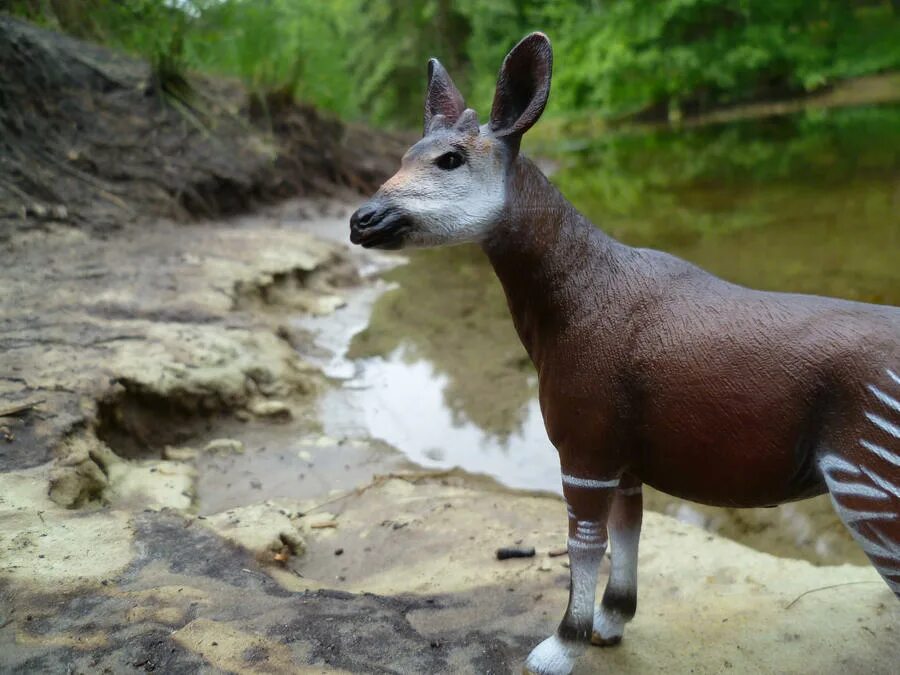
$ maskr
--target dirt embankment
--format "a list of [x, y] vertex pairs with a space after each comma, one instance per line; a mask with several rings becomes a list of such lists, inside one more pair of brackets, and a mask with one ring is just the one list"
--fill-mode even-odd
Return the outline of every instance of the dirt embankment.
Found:
[[292, 195], [331, 194], [346, 188], [364, 192], [372, 190], [392, 172], [404, 144], [395, 137], [338, 121], [305, 105], [277, 99], [250, 99], [240, 85], [198, 76], [160, 78], [146, 62], [0, 15], [0, 233], [49, 222], [70, 222], [96, 229], [107, 229], [137, 220], [156, 217], [210, 217], [237, 213], [263, 202]]

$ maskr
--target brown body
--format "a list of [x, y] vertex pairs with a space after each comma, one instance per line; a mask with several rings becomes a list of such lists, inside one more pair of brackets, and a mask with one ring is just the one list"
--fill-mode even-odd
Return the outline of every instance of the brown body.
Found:
[[806, 295], [762, 292], [727, 283], [687, 262], [661, 252], [624, 246], [604, 234], [577, 212], [526, 158], [518, 157], [513, 175], [515, 200], [508, 202], [499, 226], [483, 245], [505, 290], [515, 326], [539, 373], [541, 405], [549, 437], [562, 455], [562, 463], [578, 476], [611, 477], [627, 472], [669, 494], [713, 505], [745, 507], [768, 506], [826, 492], [816, 464], [816, 454], [822, 444], [853, 446], [841, 431], [863, 425], [865, 385], [884, 379], [884, 369], [900, 363], [900, 313], [898, 309]]
[[[501, 68], [489, 123], [481, 127], [439, 62], [430, 61], [424, 136], [404, 157], [399, 171], [351, 217], [351, 241], [369, 247], [431, 246], [479, 241], [502, 283], [516, 329], [538, 372], [540, 402], [548, 435], [559, 454], [564, 497], [569, 511], [570, 602], [556, 633], [534, 648], [525, 663], [528, 672], [550, 675], [569, 674], [584, 644], [617, 644], [636, 610], [638, 549], [642, 512], [642, 482], [676, 496], [708, 504], [738, 507], [768, 506], [828, 492], [837, 512], [895, 594], [900, 595], [900, 309], [820, 297], [756, 291], [725, 282], [687, 262], [658, 251], [628, 247], [608, 237], [574, 209], [533, 164], [518, 154], [521, 137], [539, 118], [549, 95], [552, 57], [548, 39], [533, 33], [511, 50]], [[608, 541], [612, 544], [611, 571], [601, 603], [595, 607], [596, 578]]]

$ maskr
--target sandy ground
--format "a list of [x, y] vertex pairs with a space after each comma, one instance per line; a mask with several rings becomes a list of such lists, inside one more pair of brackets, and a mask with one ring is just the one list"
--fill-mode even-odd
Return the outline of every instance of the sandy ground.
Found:
[[[565, 557], [547, 556], [564, 542], [564, 506], [557, 497], [511, 491], [468, 475], [412, 472], [399, 454], [366, 438], [323, 438], [312, 404], [330, 382], [304, 356], [308, 341], [289, 328], [285, 317], [302, 311], [326, 315], [340, 308], [342, 291], [361, 283], [357, 270], [373, 261], [308, 233], [344, 232], [343, 207], [325, 202], [308, 202], [306, 224], [280, 225], [277, 220], [129, 228], [109, 239], [61, 226], [16, 234], [3, 243], [0, 279], [0, 518], [0, 672], [517, 672], [530, 648], [553, 630], [564, 610], [568, 579]], [[891, 673], [900, 661], [899, 605], [871, 568], [851, 566], [818, 567], [757, 552], [664, 516], [648, 512], [642, 541], [640, 609], [620, 648], [590, 650], [579, 664], [579, 672], [742, 672]], [[219, 463], [291, 478], [270, 447], [321, 468], [320, 480], [293, 499], [271, 499], [265, 489], [210, 479]], [[535, 558], [498, 562], [493, 550], [519, 542], [537, 548]]]

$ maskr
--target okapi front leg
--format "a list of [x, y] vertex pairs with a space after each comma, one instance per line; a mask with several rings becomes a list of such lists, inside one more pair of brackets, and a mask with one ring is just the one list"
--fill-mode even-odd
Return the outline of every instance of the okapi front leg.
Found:
[[611, 571], [601, 604], [595, 610], [592, 642], [597, 645], [608, 646], [618, 644], [622, 638], [625, 624], [632, 619], [636, 611], [638, 547], [642, 520], [642, 488], [638, 480], [625, 476], [614, 496], [608, 525], [611, 547]]
[[568, 547], [571, 580], [568, 607], [556, 633], [539, 644], [530, 654], [526, 662], [526, 671], [542, 675], [566, 675], [572, 671], [576, 659], [589, 644], [593, 629], [594, 606], [598, 571], [607, 547], [606, 525], [613, 494], [619, 479], [606, 480], [573, 476], [563, 473], [563, 493], [568, 505]]

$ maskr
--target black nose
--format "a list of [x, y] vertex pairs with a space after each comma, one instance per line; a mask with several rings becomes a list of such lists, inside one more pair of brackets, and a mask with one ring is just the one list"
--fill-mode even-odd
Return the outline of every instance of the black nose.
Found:
[[373, 223], [373, 219], [378, 211], [378, 207], [369, 203], [370, 204], [365, 204], [352, 214], [350, 221], [351, 227], [358, 230], [367, 228]]

